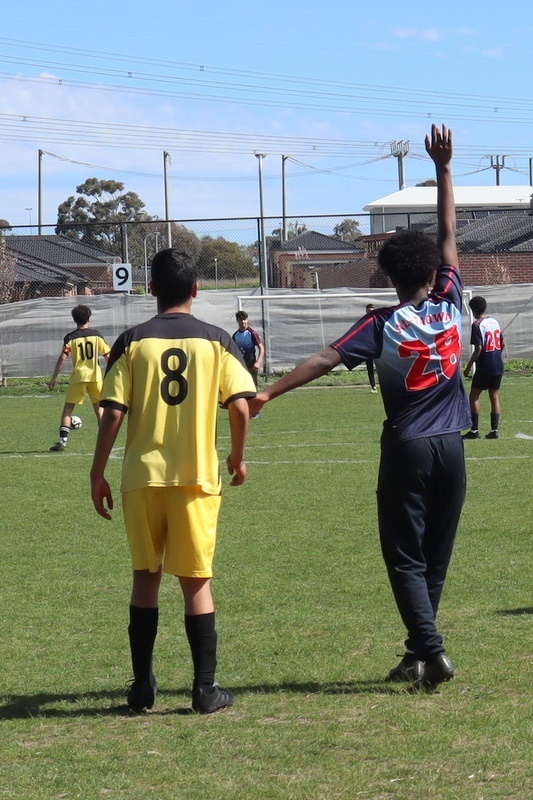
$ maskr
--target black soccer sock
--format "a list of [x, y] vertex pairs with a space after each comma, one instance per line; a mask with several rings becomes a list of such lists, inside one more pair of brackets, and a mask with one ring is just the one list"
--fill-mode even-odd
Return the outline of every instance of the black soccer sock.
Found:
[[59, 439], [62, 440], [67, 440], [69, 435], [69, 428], [65, 426], [61, 426], [59, 430]]
[[479, 422], [479, 414], [477, 413], [471, 412], [471, 428], [474, 432], [478, 430]]
[[217, 661], [217, 634], [215, 628], [215, 612], [197, 615], [185, 615], [185, 628], [190, 647], [193, 662], [194, 678], [193, 687], [206, 686], [213, 686]]
[[152, 658], [154, 645], [157, 634], [158, 622], [158, 608], [146, 608], [130, 605], [129, 609], [130, 617], [130, 623], [128, 629], [133, 673], [136, 681], [149, 681], [154, 684], [154, 678], [152, 668]]
[[495, 431], [498, 430], [499, 425], [500, 415], [499, 413], [491, 413], [490, 417], [491, 423], [491, 430]]

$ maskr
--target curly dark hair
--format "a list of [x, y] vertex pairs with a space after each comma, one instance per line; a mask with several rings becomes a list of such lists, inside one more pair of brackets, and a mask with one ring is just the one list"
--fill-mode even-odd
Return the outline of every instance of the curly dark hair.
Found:
[[78, 305], [72, 309], [71, 314], [75, 323], [78, 325], [86, 325], [91, 317], [91, 310], [88, 306], [82, 305]]
[[197, 272], [194, 260], [189, 253], [173, 248], [169, 248], [158, 252], [151, 261], [151, 280], [160, 302], [167, 308], [176, 305], [180, 305], [191, 297], [194, 284], [197, 282]]
[[469, 302], [469, 306], [472, 311], [475, 315], [481, 315], [485, 313], [487, 305], [487, 302], [485, 298], [481, 296], [473, 296]]
[[431, 280], [433, 275], [441, 264], [441, 255], [435, 239], [419, 231], [408, 230], [396, 234], [386, 241], [378, 252], [378, 262], [381, 269], [392, 281], [393, 285], [415, 290], [423, 286]]

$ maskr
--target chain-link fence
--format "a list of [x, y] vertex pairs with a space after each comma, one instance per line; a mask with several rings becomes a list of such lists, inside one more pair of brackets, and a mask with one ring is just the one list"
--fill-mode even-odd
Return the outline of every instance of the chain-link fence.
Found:
[[[64, 227], [58, 235], [54, 227], [21, 227], [0, 231], [0, 359], [3, 377], [46, 375], [52, 370], [64, 334], [73, 327], [69, 310], [80, 301], [93, 308], [92, 322], [112, 342], [121, 330], [155, 314], [155, 301], [148, 294], [150, 262], [155, 252], [171, 244], [192, 254], [198, 265], [201, 292], [193, 313], [231, 332], [235, 329], [235, 312], [242, 306], [251, 314], [251, 324], [265, 336], [269, 369], [287, 368], [338, 336], [363, 313], [365, 303], [384, 304], [394, 303], [394, 295], [377, 266], [376, 253], [388, 234], [370, 234], [372, 220], [369, 215], [332, 215], [284, 219], [270, 216], [264, 220], [264, 247], [260, 239], [261, 219], [253, 218], [185, 221], [181, 222], [148, 221]], [[533, 217], [529, 210], [496, 213], [458, 212], [457, 238], [464, 283], [469, 291], [488, 297], [491, 311], [500, 319], [506, 335], [508, 357], [533, 358]], [[416, 227], [436, 235], [435, 214], [392, 215], [385, 227]], [[113, 264], [126, 262], [132, 266], [133, 291], [127, 294], [113, 293]], [[464, 342], [468, 343], [468, 318], [465, 314]]]
[[[418, 228], [436, 236], [436, 222], [434, 213], [379, 214], [381, 224], [387, 233], [370, 233], [375, 227], [374, 215], [328, 215], [282, 219], [278, 217], [198, 220], [167, 222], [157, 220], [99, 224], [31, 227], [25, 226], [0, 230], [0, 303], [36, 298], [102, 294], [113, 291], [113, 263], [128, 263], [132, 267], [133, 291], [140, 294], [149, 290], [149, 263], [156, 251], [170, 245], [188, 251], [197, 261], [201, 288], [276, 288], [319, 289], [344, 287], [385, 288], [387, 283], [377, 266], [376, 254], [384, 239], [399, 228]], [[459, 211], [457, 215], [457, 238], [464, 284], [513, 284], [533, 281], [533, 216], [530, 209], [497, 212]], [[263, 228], [265, 232], [263, 244], [260, 233]]]

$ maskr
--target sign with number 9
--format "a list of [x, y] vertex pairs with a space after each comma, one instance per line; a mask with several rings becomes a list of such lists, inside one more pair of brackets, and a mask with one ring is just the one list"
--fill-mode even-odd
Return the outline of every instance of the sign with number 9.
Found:
[[132, 291], [132, 269], [131, 264], [125, 263], [117, 263], [113, 265], [113, 291]]

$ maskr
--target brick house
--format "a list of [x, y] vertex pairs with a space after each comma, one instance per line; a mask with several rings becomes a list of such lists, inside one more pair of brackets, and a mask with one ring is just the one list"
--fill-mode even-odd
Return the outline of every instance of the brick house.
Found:
[[58, 297], [98, 294], [113, 291], [113, 281], [111, 265], [120, 259], [98, 248], [84, 244], [61, 235], [5, 235], [0, 237], [2, 248], [0, 260], [0, 302], [10, 302], [43, 296]]

